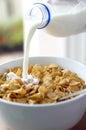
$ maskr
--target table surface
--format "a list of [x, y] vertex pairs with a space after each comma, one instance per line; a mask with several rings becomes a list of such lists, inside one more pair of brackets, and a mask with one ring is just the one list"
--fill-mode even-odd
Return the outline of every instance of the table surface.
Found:
[[[13, 59], [23, 56], [23, 53], [21, 52], [15, 52], [17, 53], [13, 53], [9, 54], [8, 52], [8, 54], [0, 55], [0, 63], [3, 63], [5, 60], [5, 62], [11, 59]], [[86, 112], [83, 117], [79, 123], [74, 127], [70, 130], [86, 130]], [[3, 124], [1, 118], [0, 120], [0, 130], [10, 130], [8, 127], [7, 129], [5, 125], [4, 124], [4, 122]]]

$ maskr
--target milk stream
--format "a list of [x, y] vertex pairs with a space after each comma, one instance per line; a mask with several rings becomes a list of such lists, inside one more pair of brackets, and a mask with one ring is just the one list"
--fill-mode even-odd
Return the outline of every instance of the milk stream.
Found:
[[22, 75], [23, 79], [27, 79], [28, 73], [29, 57], [30, 43], [33, 36], [36, 30], [39, 26], [40, 25], [39, 21], [32, 22], [31, 19], [29, 23], [28, 34], [26, 40], [24, 44], [24, 54], [23, 67], [23, 71]]

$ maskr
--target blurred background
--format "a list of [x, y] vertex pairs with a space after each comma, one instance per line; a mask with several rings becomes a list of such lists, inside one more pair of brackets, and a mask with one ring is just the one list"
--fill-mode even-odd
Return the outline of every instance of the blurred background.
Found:
[[22, 15], [21, 11], [22, 13], [21, 9], [22, 11], [21, 5], [21, 1], [19, 0], [0, 0], [0, 53], [11, 51], [22, 50], [23, 36], [23, 28]]
[[[28, 0], [0, 0], [0, 63], [5, 62], [11, 59], [14, 59], [18, 57], [23, 56], [23, 46], [24, 42], [23, 42], [26, 37], [27, 30], [28, 20], [26, 19], [26, 15], [28, 12], [28, 10], [34, 0], [26, 1]], [[53, 56], [66, 57], [74, 59], [79, 61], [83, 63], [86, 63], [86, 33], [84, 33], [77, 35], [69, 37], [64, 38], [54, 37], [44, 32], [44, 30], [37, 30], [31, 42], [30, 49], [30, 56]]]
[[0, 63], [14, 58], [20, 56], [22, 56], [23, 46], [23, 28], [22, 13], [22, 7], [21, 0], [0, 0]]

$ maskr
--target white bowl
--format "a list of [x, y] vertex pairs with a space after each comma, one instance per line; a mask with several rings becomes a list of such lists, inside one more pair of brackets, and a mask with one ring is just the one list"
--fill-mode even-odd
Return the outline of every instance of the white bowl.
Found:
[[[1, 118], [10, 130], [65, 130], [69, 129], [75, 125], [82, 117], [86, 109], [86, 94], [82, 94], [82, 95], [76, 97], [72, 99], [61, 102], [54, 104], [33, 105], [15, 103], [7, 101], [0, 99], [0, 114]], [[55, 63], [59, 65], [64, 68], [70, 69], [71, 71], [75, 72], [86, 81], [86, 66], [73, 60], [64, 58], [50, 57], [32, 57], [34, 58], [30, 58], [30, 63], [33, 64], [38, 63], [43, 65], [47, 65], [53, 63]], [[8, 68], [18, 66], [22, 66], [23, 58], [22, 58], [0, 65], [0, 72], [2, 73], [6, 71], [7, 69]]]

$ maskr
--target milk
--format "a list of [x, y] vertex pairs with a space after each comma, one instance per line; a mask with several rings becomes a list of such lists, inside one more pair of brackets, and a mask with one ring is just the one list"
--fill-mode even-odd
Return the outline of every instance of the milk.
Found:
[[[39, 80], [38, 79], [33, 77], [33, 76], [29, 74], [30, 75], [25, 75], [28, 77], [22, 78], [18, 76], [13, 72], [10, 72], [8, 73], [7, 74], [6, 80], [10, 82], [12, 82], [17, 79], [20, 79], [24, 82], [25, 86], [30, 86], [34, 84], [34, 85], [38, 85], [39, 84]], [[5, 84], [1, 86], [5, 87], [3, 86], [10, 86], [7, 84]]]

